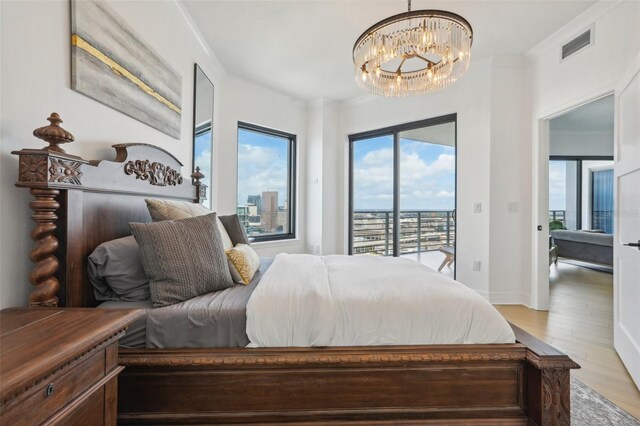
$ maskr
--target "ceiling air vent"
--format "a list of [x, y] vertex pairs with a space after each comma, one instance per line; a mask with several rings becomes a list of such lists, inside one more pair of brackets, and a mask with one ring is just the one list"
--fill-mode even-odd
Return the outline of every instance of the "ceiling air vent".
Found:
[[588, 46], [592, 43], [592, 29], [589, 29], [562, 46], [561, 51], [561, 59], [563, 60], [576, 53], [582, 49]]

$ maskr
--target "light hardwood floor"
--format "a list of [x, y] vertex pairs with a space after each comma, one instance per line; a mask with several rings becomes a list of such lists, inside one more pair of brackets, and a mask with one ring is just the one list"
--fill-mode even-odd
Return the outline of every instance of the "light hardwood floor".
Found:
[[520, 305], [502, 305], [496, 307], [509, 321], [571, 356], [582, 368], [571, 372], [576, 378], [640, 420], [640, 394], [613, 347], [613, 308], [612, 275], [559, 262], [557, 266], [551, 266], [550, 285], [550, 308], [548, 312], [532, 310]]

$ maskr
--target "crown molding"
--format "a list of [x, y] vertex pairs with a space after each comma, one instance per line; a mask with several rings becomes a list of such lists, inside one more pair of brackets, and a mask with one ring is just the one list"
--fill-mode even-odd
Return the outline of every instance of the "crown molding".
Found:
[[227, 74], [226, 70], [215, 54], [215, 53], [200, 30], [188, 11], [182, 0], [171, 0], [178, 10], [192, 32], [198, 42], [209, 58], [213, 60], [218, 68], [222, 70], [223, 74]]

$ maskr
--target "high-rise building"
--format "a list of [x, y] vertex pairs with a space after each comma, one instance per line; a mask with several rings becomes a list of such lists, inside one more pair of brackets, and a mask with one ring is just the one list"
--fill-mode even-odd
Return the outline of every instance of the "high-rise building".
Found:
[[257, 211], [258, 216], [261, 212], [261, 196], [259, 195], [249, 195], [247, 198], [247, 204], [257, 206], [258, 210]]
[[278, 200], [278, 191], [266, 191], [262, 192], [261, 203], [261, 209], [260, 213], [261, 219], [261, 226], [266, 233], [274, 233], [277, 229], [277, 222]]
[[248, 225], [249, 208], [246, 206], [237, 206], [237, 208], [236, 212], [240, 221], [245, 227], [245, 229]]
[[278, 232], [285, 232], [285, 233], [289, 231], [288, 226], [289, 228], [289, 213], [287, 210], [283, 209], [279, 209], [277, 213], [277, 228]]

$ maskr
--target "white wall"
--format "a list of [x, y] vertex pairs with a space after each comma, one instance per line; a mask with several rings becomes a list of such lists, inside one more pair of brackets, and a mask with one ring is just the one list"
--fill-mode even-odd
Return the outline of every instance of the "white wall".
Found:
[[324, 128], [323, 124], [324, 116], [323, 111], [324, 99], [318, 99], [308, 103], [307, 108], [307, 154], [305, 159], [307, 166], [307, 174], [299, 184], [306, 189], [307, 204], [306, 209], [307, 237], [307, 252], [311, 253], [322, 252], [323, 232], [323, 184], [322, 180], [323, 172], [323, 166], [325, 162], [323, 158]]
[[[640, 38], [637, 33], [640, 22], [640, 2], [634, 1], [618, 2], [599, 2], [538, 45], [526, 55], [531, 64], [532, 114], [533, 126], [531, 151], [534, 165], [531, 194], [534, 213], [530, 239], [522, 240], [522, 244], [534, 243], [537, 256], [533, 256], [533, 279], [531, 306], [540, 309], [548, 309], [548, 265], [546, 260], [548, 249], [547, 233], [548, 229], [548, 160], [549, 146], [541, 130], [547, 127], [544, 120], [579, 105], [612, 92], [620, 79], [640, 50]], [[592, 25], [595, 31], [595, 44], [562, 62], [559, 58], [559, 47]], [[539, 223], [544, 230], [540, 232], [534, 230]]]
[[316, 254], [336, 254], [344, 252], [343, 239], [343, 218], [342, 203], [335, 201], [343, 195], [335, 190], [341, 187], [344, 168], [342, 166], [344, 146], [343, 140], [339, 135], [339, 112], [340, 105], [330, 100], [323, 98], [309, 102], [307, 111], [308, 123], [307, 133], [309, 144], [309, 149], [307, 153], [307, 173], [306, 180], [307, 196], [307, 251]]
[[[304, 159], [305, 107], [303, 103], [225, 75], [224, 69], [190, 23], [179, 2], [171, 0], [150, 3], [146, 1], [112, 1], [111, 5], [158, 53], [182, 75], [182, 124], [181, 139], [177, 140], [70, 89], [70, 0], [29, 1], [4, 1], [0, 2], [1, 80], [0, 122], [0, 270], [0, 307], [25, 305], [31, 288], [27, 276], [32, 267], [28, 254], [33, 245], [28, 236], [32, 227], [29, 205], [31, 198], [27, 190], [13, 187], [17, 177], [17, 157], [10, 153], [14, 150], [43, 147], [44, 143], [31, 136], [32, 130], [46, 124], [46, 118], [53, 111], [60, 113], [65, 122], [63, 126], [75, 135], [77, 141], [64, 147], [70, 153], [89, 159], [113, 159], [114, 151], [110, 146], [115, 143], [138, 142], [155, 144], [177, 156], [184, 164], [183, 173], [190, 173], [192, 153], [193, 67], [196, 62], [215, 85], [214, 116], [214, 208], [219, 206], [221, 213], [235, 213], [235, 189], [236, 131], [237, 119], [295, 133], [299, 136], [299, 153]], [[301, 241], [261, 245], [259, 250], [263, 255], [275, 251], [304, 250]], [[304, 220], [298, 220], [298, 235], [304, 238]], [[304, 211], [304, 190], [299, 196], [299, 214]]]
[[341, 210], [340, 193], [335, 190], [341, 186], [345, 175], [344, 160], [343, 155], [345, 151], [344, 140], [340, 133], [340, 113], [339, 104], [325, 99], [323, 105], [323, 184], [322, 188], [323, 204], [322, 216], [323, 222], [323, 235], [322, 254], [335, 254], [344, 253], [344, 240], [342, 232], [344, 228], [344, 210]]
[[253, 84], [229, 74], [225, 74], [221, 87], [216, 91], [221, 107], [219, 125], [219, 138], [215, 140], [214, 161], [217, 179], [216, 208], [222, 214], [236, 213], [237, 193], [237, 123], [243, 122], [283, 131], [297, 135], [297, 156], [296, 239], [252, 244], [258, 253], [263, 256], [272, 256], [281, 252], [306, 252], [306, 186], [304, 182], [306, 174], [306, 161], [307, 139], [306, 135], [307, 119], [305, 102]]
[[[534, 115], [556, 114], [566, 108], [573, 107], [599, 94], [604, 94], [611, 91], [622, 74], [628, 67], [640, 48], [640, 38], [637, 31], [640, 20], [640, 1], [624, 1], [622, 2], [600, 2], [572, 21], [534, 48], [527, 54], [532, 66], [532, 103]], [[564, 61], [560, 62], [559, 47], [590, 26], [594, 25], [595, 43]]]
[[[343, 214], [343, 220], [338, 224], [343, 244], [331, 242], [346, 251], [348, 187], [345, 156], [349, 135], [357, 133], [449, 114], [457, 112], [458, 137], [457, 216], [458, 220], [456, 278], [487, 297], [489, 292], [489, 234], [490, 196], [490, 144], [491, 71], [492, 63], [490, 59], [472, 62], [466, 75], [454, 85], [444, 90], [426, 96], [403, 98], [365, 97], [343, 104], [340, 110], [340, 148], [343, 156], [336, 157], [327, 171], [341, 177], [332, 190], [337, 194], [338, 208]], [[473, 260], [481, 260], [483, 267], [479, 272], [472, 272]], [[473, 214], [474, 202], [481, 202], [483, 209], [481, 214]]]
[[530, 113], [530, 88], [527, 62], [521, 57], [495, 57], [492, 62], [491, 85], [491, 127], [490, 156], [490, 193], [489, 298], [492, 303], [528, 303], [530, 289], [530, 267], [531, 245], [526, 243], [530, 234], [531, 212], [531, 201], [528, 193], [531, 186], [530, 173], [532, 167], [529, 148], [531, 130], [529, 117]]

